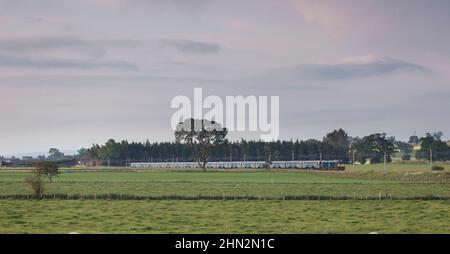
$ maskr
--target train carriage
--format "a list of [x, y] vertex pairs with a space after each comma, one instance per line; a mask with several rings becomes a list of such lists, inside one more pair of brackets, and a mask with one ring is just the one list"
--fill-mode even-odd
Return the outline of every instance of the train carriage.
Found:
[[[345, 168], [340, 162], [336, 160], [328, 161], [322, 161], [318, 160], [316, 161], [273, 161], [269, 166], [269, 168], [280, 169], [296, 169], [319, 170], [345, 170]], [[165, 169], [191, 169], [200, 168], [202, 167], [196, 162], [135, 162], [129, 165], [133, 168]], [[267, 162], [263, 161], [248, 161], [242, 162], [235, 161], [231, 162], [207, 162], [207, 168], [214, 169], [236, 169], [238, 168], [257, 169], [268, 168]]]

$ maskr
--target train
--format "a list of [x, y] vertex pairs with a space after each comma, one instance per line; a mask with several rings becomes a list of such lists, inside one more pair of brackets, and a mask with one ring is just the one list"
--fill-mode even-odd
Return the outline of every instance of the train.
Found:
[[[263, 161], [242, 161], [220, 162], [207, 162], [207, 169], [237, 169], [241, 168], [248, 169], [261, 169], [265, 168], [282, 169], [295, 169], [318, 170], [324, 170], [341, 171], [345, 170], [345, 166], [339, 160], [316, 160], [312, 161], [274, 161], [270, 163]], [[160, 169], [197, 169], [202, 167], [196, 162], [134, 162], [129, 165], [133, 168]]]

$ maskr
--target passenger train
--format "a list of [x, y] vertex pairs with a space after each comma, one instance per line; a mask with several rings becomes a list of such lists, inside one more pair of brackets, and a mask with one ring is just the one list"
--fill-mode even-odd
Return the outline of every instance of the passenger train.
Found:
[[[325, 161], [316, 160], [318, 161], [274, 161], [270, 163], [270, 168], [279, 169], [301, 169], [324, 170], [332, 170], [341, 171], [345, 170], [345, 166], [336, 160]], [[150, 163], [146, 162], [134, 162], [129, 165], [133, 168], [164, 169], [192, 169], [201, 168], [198, 162], [154, 162]], [[207, 162], [207, 168], [214, 169], [236, 169], [240, 168], [257, 169], [268, 168], [266, 161], [247, 161], [243, 162], [235, 161], [230, 162]]]

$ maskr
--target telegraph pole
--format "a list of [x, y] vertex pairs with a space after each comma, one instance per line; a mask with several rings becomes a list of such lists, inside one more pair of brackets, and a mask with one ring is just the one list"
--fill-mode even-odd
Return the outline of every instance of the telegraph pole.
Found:
[[352, 149], [352, 163], [354, 166], [355, 162], [355, 151], [356, 150]]
[[430, 145], [430, 170], [432, 170], [432, 149]]

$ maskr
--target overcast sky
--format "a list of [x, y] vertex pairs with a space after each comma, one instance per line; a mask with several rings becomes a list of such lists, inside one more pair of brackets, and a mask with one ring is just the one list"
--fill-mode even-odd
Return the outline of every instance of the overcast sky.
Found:
[[[280, 95], [280, 139], [320, 138], [331, 129], [344, 128], [354, 137], [383, 131], [404, 140], [415, 131], [420, 134], [438, 130], [450, 135], [450, 0], [436, 0], [214, 0], [0, 0], [0, 155], [45, 151], [52, 147], [75, 150], [96, 143], [103, 143], [109, 138], [143, 141], [170, 141], [174, 139], [169, 120], [175, 111], [170, 108], [171, 99], [177, 95], [193, 96], [193, 87], [202, 87], [205, 95]], [[235, 133], [232, 138], [238, 138], [241, 134]]]

